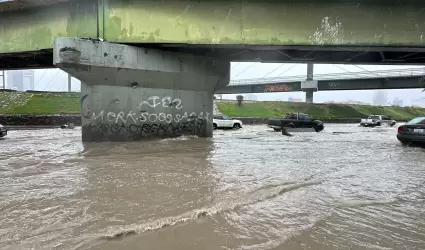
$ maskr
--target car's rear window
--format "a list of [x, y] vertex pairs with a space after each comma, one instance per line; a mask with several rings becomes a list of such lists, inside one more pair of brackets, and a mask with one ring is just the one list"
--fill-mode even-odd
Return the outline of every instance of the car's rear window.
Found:
[[418, 117], [416, 118], [415, 118], [406, 123], [408, 125], [418, 124], [425, 121], [425, 117]]

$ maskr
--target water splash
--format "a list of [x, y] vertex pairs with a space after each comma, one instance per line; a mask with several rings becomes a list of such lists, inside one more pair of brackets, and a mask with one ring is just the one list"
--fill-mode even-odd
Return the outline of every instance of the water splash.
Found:
[[288, 192], [305, 187], [320, 184], [320, 182], [303, 182], [305, 183], [289, 184], [291, 185], [284, 184], [280, 186], [274, 186], [272, 185], [265, 188], [259, 189], [247, 195], [240, 198], [232, 198], [218, 203], [210, 207], [203, 208], [190, 211], [177, 216], [164, 218], [147, 223], [137, 224], [121, 227], [110, 227], [105, 234], [100, 237], [101, 239], [108, 240], [120, 239], [125, 236], [140, 234], [146, 232], [153, 231], [176, 225], [185, 223], [197, 219], [215, 215], [223, 212], [230, 211], [243, 206], [255, 204], [267, 200], [271, 199]]

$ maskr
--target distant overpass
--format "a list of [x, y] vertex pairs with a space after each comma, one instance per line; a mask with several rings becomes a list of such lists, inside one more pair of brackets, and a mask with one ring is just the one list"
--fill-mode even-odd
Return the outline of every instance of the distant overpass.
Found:
[[[411, 68], [398, 70], [365, 71], [341, 73], [327, 74], [320, 74], [314, 75], [314, 80], [317, 81], [317, 91], [353, 90], [389, 89], [398, 89], [425, 88], [425, 67], [419, 68]], [[260, 93], [285, 92], [292, 92], [303, 91], [301, 85], [306, 79], [305, 75], [297, 76], [274, 77], [251, 79], [231, 80], [229, 85], [215, 92], [216, 94]]]

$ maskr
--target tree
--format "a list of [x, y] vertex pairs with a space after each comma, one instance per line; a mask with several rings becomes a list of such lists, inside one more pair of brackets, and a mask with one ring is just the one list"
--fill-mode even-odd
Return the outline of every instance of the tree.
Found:
[[242, 103], [244, 99], [244, 96], [242, 95], [237, 95], [236, 98], [239, 106], [241, 106]]

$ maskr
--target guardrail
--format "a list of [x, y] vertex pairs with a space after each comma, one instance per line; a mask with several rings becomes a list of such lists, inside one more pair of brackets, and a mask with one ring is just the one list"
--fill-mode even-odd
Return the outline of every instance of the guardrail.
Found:
[[[399, 70], [391, 70], [369, 71], [364, 71], [345, 73], [319, 74], [314, 75], [314, 80], [341, 80], [354, 79], [381, 78], [403, 77], [418, 76], [425, 76], [425, 66], [420, 68], [411, 68]], [[229, 86], [240, 85], [268, 84], [271, 83], [292, 82], [297, 81], [306, 81], [306, 75], [299, 75], [297, 76], [273, 77], [247, 79], [231, 80]]]

